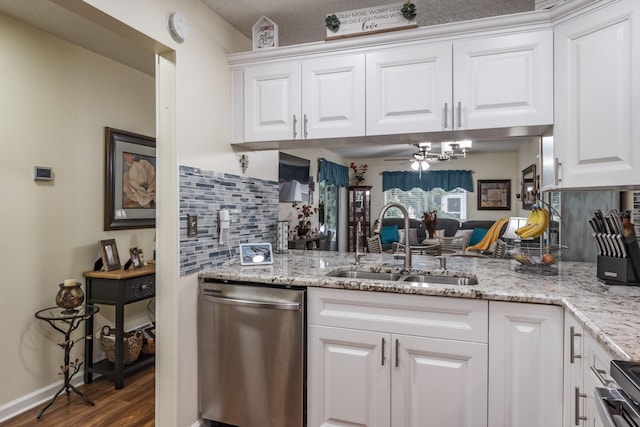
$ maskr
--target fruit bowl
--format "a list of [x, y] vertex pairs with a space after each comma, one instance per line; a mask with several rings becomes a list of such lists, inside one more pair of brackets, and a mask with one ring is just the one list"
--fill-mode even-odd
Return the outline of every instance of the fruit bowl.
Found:
[[511, 258], [515, 260], [520, 264], [515, 267], [516, 271], [550, 275], [551, 274], [557, 274], [557, 270], [550, 267], [559, 261], [567, 250], [567, 246], [561, 245], [541, 246], [537, 244], [528, 245], [524, 244], [517, 244], [514, 246], [510, 247], [508, 252]]

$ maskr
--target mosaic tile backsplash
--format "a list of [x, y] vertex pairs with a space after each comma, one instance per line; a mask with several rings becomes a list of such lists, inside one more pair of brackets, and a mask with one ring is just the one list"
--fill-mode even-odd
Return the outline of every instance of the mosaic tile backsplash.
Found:
[[[238, 244], [252, 242], [268, 242], [275, 246], [276, 224], [278, 217], [278, 181], [270, 181], [206, 170], [180, 165], [180, 276], [196, 273], [203, 269], [218, 266], [238, 255]], [[218, 213], [222, 209], [230, 210], [230, 229], [228, 243], [219, 244]], [[197, 235], [187, 236], [187, 214], [197, 216]]]

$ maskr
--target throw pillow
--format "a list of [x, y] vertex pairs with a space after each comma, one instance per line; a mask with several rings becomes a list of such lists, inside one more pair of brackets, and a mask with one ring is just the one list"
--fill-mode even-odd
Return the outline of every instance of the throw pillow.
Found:
[[381, 243], [384, 244], [388, 244], [398, 242], [398, 225], [392, 225], [390, 226], [383, 226], [380, 233]]
[[468, 246], [473, 246], [477, 244], [484, 238], [488, 231], [488, 229], [476, 228], [474, 228], [471, 235], [471, 238], [469, 239]]
[[460, 236], [464, 236], [465, 238], [465, 247], [470, 245], [470, 241], [473, 231], [471, 228], [470, 230], [464, 229], [465, 230], [460, 229], [458, 230], [457, 230], [454, 236], [455, 237]]

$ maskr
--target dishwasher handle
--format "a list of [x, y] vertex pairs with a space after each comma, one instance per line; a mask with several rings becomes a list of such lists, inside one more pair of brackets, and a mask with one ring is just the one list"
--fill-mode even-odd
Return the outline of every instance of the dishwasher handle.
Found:
[[209, 295], [207, 295], [205, 290], [202, 296], [203, 299], [210, 302], [242, 307], [259, 308], [282, 310], [287, 310], [300, 311], [300, 303], [290, 302], [257, 301], [233, 298]]

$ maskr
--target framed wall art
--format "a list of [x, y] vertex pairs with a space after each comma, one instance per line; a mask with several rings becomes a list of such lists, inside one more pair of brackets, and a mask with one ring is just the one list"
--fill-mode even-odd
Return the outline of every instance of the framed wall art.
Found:
[[155, 228], [156, 206], [156, 142], [154, 138], [116, 129], [105, 127], [105, 177], [104, 200], [104, 230], [130, 229], [137, 228]]
[[511, 210], [511, 180], [478, 180], [477, 191], [478, 189], [477, 204], [477, 210]]
[[109, 271], [119, 269], [121, 268], [121, 265], [115, 239], [109, 239], [105, 240], [101, 240], [98, 242], [103, 266], [105, 271]]

